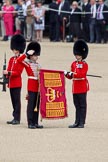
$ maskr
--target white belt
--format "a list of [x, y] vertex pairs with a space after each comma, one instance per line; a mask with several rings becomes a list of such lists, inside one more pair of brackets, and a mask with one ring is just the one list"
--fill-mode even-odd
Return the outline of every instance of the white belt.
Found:
[[85, 78], [73, 78], [73, 80], [85, 80]]
[[38, 80], [38, 78], [33, 76], [28, 76], [29, 80], [30, 79]]

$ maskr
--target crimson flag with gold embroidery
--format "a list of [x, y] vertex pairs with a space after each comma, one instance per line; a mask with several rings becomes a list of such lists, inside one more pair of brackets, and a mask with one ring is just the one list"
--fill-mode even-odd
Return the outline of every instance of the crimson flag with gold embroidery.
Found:
[[40, 110], [41, 116], [42, 118], [55, 119], [63, 118], [67, 117], [67, 104], [65, 92], [65, 81], [64, 72], [62, 71], [51, 70], [41, 69], [39, 74], [40, 76]]

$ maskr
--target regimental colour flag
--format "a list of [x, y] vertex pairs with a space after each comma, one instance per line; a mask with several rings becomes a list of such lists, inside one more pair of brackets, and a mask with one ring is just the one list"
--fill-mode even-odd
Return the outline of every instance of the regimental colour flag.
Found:
[[67, 117], [67, 104], [65, 92], [65, 80], [64, 73], [63, 71], [51, 70], [41, 69], [39, 74], [40, 82], [40, 110], [41, 116], [42, 118], [53, 119], [60, 119]]

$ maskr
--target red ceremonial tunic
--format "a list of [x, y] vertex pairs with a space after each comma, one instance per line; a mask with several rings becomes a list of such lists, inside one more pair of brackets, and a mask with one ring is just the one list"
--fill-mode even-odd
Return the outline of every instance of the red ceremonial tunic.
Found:
[[24, 54], [20, 56], [19, 61], [22, 62], [24, 67], [25, 67], [28, 77], [27, 90], [30, 91], [34, 92], [38, 92], [39, 88], [39, 84], [38, 79], [40, 66], [39, 63], [31, 61], [31, 60], [26, 61], [24, 60], [26, 57], [26, 55]]
[[14, 56], [10, 58], [8, 65], [7, 71], [11, 72], [9, 77], [9, 81], [8, 86], [10, 88], [17, 88], [22, 87], [22, 81], [21, 74], [23, 70], [24, 67], [22, 63], [18, 61], [19, 57], [18, 55], [18, 57]]
[[[72, 92], [73, 94], [86, 93], [89, 89], [89, 85], [88, 81], [86, 77], [88, 69], [88, 64], [84, 61], [79, 61], [81, 62], [74, 61], [71, 65], [71, 71], [76, 73], [77, 74], [73, 74], [73, 78], [72, 79], [73, 79], [72, 88]], [[71, 79], [71, 78], [69, 75], [65, 76], [69, 79]]]

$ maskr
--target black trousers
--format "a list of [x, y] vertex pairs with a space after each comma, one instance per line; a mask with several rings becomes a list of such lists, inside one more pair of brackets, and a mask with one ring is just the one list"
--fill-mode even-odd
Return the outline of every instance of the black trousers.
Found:
[[20, 26], [21, 30], [21, 34], [24, 35], [24, 31], [25, 33], [26, 31], [25, 32], [26, 26], [25, 22], [26, 24], [25, 19], [23, 22], [22, 20]]
[[[39, 106], [40, 96], [38, 92], [33, 92], [29, 91], [28, 93], [28, 97], [27, 112], [27, 117], [28, 125], [31, 124], [33, 125], [38, 124], [39, 109]], [[34, 111], [35, 107], [37, 107], [37, 111]]]
[[87, 109], [87, 102], [86, 101], [87, 93], [82, 93], [80, 94], [73, 94], [73, 100], [76, 110], [76, 116], [75, 123], [80, 124], [85, 124], [86, 115]]
[[74, 22], [70, 22], [70, 26], [69, 27], [71, 35], [73, 35], [74, 38], [79, 38], [77, 39], [81, 38], [81, 30], [80, 23], [79, 22], [75, 22], [74, 24]]
[[50, 25], [50, 41], [52, 41], [56, 40], [56, 22], [51, 22]]
[[14, 119], [20, 121], [21, 111], [21, 88], [10, 88], [10, 92], [11, 100], [13, 108], [13, 115]]
[[90, 41], [90, 37], [89, 24], [88, 22], [84, 22], [82, 23], [83, 27], [83, 39], [88, 42]]
[[27, 28], [26, 19], [26, 15], [23, 21], [22, 20], [20, 25], [21, 29], [21, 34], [24, 35], [25, 39], [27, 36]]
[[107, 35], [106, 28], [106, 24], [103, 23], [103, 20], [97, 20], [96, 23], [96, 40], [99, 44], [100, 42], [101, 44], [102, 38], [105, 44], [107, 41]]

